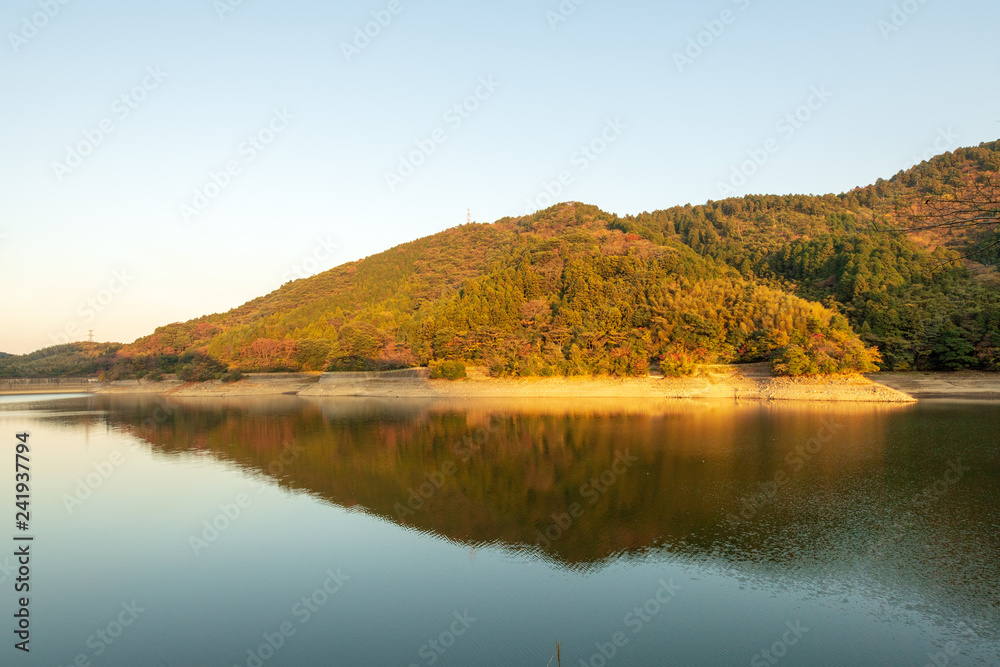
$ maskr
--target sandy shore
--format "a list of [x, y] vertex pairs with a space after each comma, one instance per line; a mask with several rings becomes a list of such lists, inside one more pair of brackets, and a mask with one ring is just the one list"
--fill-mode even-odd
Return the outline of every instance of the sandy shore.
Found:
[[470, 369], [469, 378], [457, 381], [430, 380], [427, 369], [380, 373], [351, 373], [255, 375], [236, 383], [127, 382], [104, 385], [97, 389], [98, 393], [153, 393], [181, 397], [248, 396], [291, 394], [310, 397], [488, 398], [669, 398], [673, 399], [710, 398], [757, 400], [907, 403], [915, 400], [905, 392], [860, 376], [819, 379], [773, 378], [765, 363], [740, 366], [715, 366], [702, 368], [697, 376], [682, 378], [657, 377], [637, 378], [538, 378], [496, 379], [487, 377], [480, 369]]
[[100, 385], [94, 392], [102, 394], [132, 394], [145, 393], [185, 397], [237, 396], [253, 396], [297, 394], [320, 381], [322, 373], [275, 373], [273, 374], [251, 374], [247, 379], [231, 383], [224, 383], [220, 381], [200, 382], [184, 382], [173, 380], [154, 382], [146, 380], [118, 381]]
[[880, 373], [867, 376], [873, 381], [920, 399], [1000, 400], [1000, 373], [993, 373], [974, 371], [958, 371], [950, 373], [917, 372], [897, 373]]
[[471, 369], [469, 378], [453, 382], [420, 378], [393, 378], [387, 374], [377, 377], [338, 377], [332, 374], [324, 375], [318, 383], [299, 392], [303, 396], [367, 396], [465, 398], [561, 397], [592, 398], [712, 398], [762, 400], [850, 401], [902, 403], [914, 400], [903, 393], [878, 384], [860, 376], [822, 380], [796, 380], [772, 377], [764, 364], [738, 368], [726, 366], [704, 368], [699, 376], [680, 378], [658, 377], [636, 378], [538, 378], [496, 379], [487, 377], [479, 370]]
[[316, 397], [499, 398], [509, 399], [554, 398], [670, 398], [675, 399], [714, 398], [758, 400], [903, 403], [926, 399], [977, 400], [1000, 401], [1000, 374], [974, 371], [889, 373], [820, 379], [814, 378], [779, 378], [772, 376], [766, 364], [703, 367], [696, 376], [684, 378], [543, 378], [499, 379], [489, 378], [479, 369], [470, 369], [468, 379], [458, 381], [430, 380], [428, 369], [378, 373], [299, 373], [255, 374], [240, 382], [225, 384], [219, 381], [200, 383], [133, 381], [105, 383], [88, 382], [51, 384], [57, 381], [30, 381], [38, 384], [0, 384], [0, 394], [71, 392], [110, 394], [153, 394], [186, 397], [294, 395]]

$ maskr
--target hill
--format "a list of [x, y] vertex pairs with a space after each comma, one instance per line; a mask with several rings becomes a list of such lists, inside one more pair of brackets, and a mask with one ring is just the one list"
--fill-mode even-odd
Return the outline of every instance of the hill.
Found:
[[591, 206], [573, 203], [556, 206], [529, 217], [503, 219], [491, 225], [465, 225], [335, 269], [317, 277], [291, 283], [234, 311], [164, 328], [121, 351], [142, 369], [164, 356], [197, 350], [211, 359], [240, 370], [297, 370], [389, 368], [453, 359], [472, 360], [489, 368], [492, 375], [646, 374], [652, 361], [668, 372], [685, 372], [697, 362], [775, 360], [776, 369], [790, 373], [871, 370], [878, 354], [863, 346], [842, 315], [771, 285], [750, 280], [723, 263], [701, 255], [674, 238], [658, 242], [615, 228], [620, 219]]
[[[943, 155], [873, 185], [834, 196], [752, 196], [620, 217], [580, 203], [564, 203], [529, 216], [457, 227], [284, 286], [231, 311], [161, 327], [151, 335], [101, 356], [89, 352], [92, 365], [113, 377], [131, 377], [177, 371], [189, 379], [216, 377], [225, 371], [350, 370], [425, 365], [451, 359], [481, 363], [495, 376], [582, 374], [640, 375], [656, 364], [668, 373], [685, 374], [698, 363], [770, 360], [776, 372], [791, 375], [875, 370], [997, 368], [1000, 363], [1000, 293], [995, 268], [998, 234], [995, 225], [910, 232], [899, 231], [935, 201], [946, 200], [1000, 169], [1000, 141]], [[0, 358], [0, 375], [33, 372], [39, 360]]]
[[837, 196], [753, 196], [626, 217], [616, 223], [619, 228], [655, 240], [676, 238], [702, 255], [738, 268], [743, 277], [777, 283], [806, 299], [817, 300], [844, 313], [866, 343], [876, 346], [883, 355], [883, 367], [890, 370], [977, 368], [995, 370], [1000, 362], [1000, 305], [996, 264], [1000, 254], [1000, 231], [997, 227], [999, 193], [992, 191], [992, 210], [983, 224], [905, 233], [897, 231], [908, 227], [937, 202], [946, 204], [962, 197], [973, 184], [990, 179], [995, 189], [1000, 168], [1000, 141], [944, 154], [884, 181]]
[[122, 348], [122, 344], [103, 344], [79, 342], [45, 348], [25, 355], [12, 355], [0, 353], [0, 378], [34, 378], [79, 377], [89, 376], [108, 369], [118, 360], [117, 353]]

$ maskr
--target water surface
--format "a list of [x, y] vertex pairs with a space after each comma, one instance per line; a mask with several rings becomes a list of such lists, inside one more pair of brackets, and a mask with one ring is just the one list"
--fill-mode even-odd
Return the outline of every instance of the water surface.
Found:
[[[427, 401], [278, 398], [240, 399], [80, 396], [49, 400], [38, 396], [0, 403], [0, 434], [32, 433], [32, 650], [28, 658], [13, 650], [8, 620], [3, 664], [70, 665], [81, 655], [93, 665], [553, 665], [557, 641], [564, 665], [848, 665], [1000, 664], [1000, 471], [997, 454], [1000, 406], [986, 403], [923, 403], [913, 406], [774, 405], [765, 403], [617, 401]], [[14, 611], [11, 573], [0, 556], [4, 618]], [[0, 493], [13, 497], [12, 475], [4, 475]]]

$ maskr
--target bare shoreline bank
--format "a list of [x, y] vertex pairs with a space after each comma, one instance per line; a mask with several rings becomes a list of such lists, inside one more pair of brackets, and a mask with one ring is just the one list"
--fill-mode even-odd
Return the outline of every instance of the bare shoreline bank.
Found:
[[951, 399], [1000, 401], [1000, 373], [994, 373], [978, 371], [928, 372], [890, 372], [873, 374], [868, 376], [871, 380], [921, 400], [938, 399]]
[[61, 382], [14, 383], [0, 384], [0, 394], [90, 393], [101, 394], [145, 394], [184, 397], [222, 397], [288, 395], [311, 397], [428, 398], [652, 398], [681, 399], [736, 399], [770, 401], [811, 401], [885, 403], [911, 403], [917, 400], [936, 399], [1000, 401], [1000, 374], [971, 371], [948, 373], [910, 372], [827, 378], [775, 378], [763, 364], [740, 366], [714, 366], [701, 368], [697, 376], [678, 378], [653, 376], [642, 378], [578, 377], [496, 379], [487, 377], [480, 369], [470, 369], [469, 378], [457, 381], [431, 380], [426, 369], [376, 373], [333, 373], [255, 374], [239, 382], [225, 384], [221, 382], [184, 383], [179, 381]]
[[815, 401], [889, 403], [912, 403], [915, 399], [906, 393], [860, 376], [828, 378], [781, 378], [772, 376], [765, 365], [704, 367], [696, 377], [673, 378], [652, 376], [643, 378], [577, 377], [496, 379], [487, 377], [480, 369], [470, 369], [468, 378], [456, 381], [430, 380], [427, 369], [379, 373], [331, 373], [289, 376], [255, 375], [239, 382], [173, 383], [132, 382], [101, 385], [95, 392], [105, 394], [132, 393], [151, 393], [177, 397], [252, 396], [291, 394], [306, 397], [434, 398], [642, 398], [679, 399], [732, 399], [774, 401]]

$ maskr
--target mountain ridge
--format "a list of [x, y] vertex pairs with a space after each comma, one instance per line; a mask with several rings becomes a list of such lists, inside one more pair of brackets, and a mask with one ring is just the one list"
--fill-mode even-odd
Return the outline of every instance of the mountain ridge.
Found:
[[[930, 198], [945, 198], [1000, 170], [1000, 141], [945, 153], [884, 180], [837, 195], [755, 195], [621, 216], [578, 202], [561, 203], [534, 214], [454, 227], [293, 282], [228, 311], [168, 325], [130, 344], [92, 354], [92, 368], [113, 377], [139, 377], [179, 371], [191, 378], [217, 377], [226, 371], [341, 370], [403, 367], [456, 359], [484, 365], [496, 376], [575, 374], [640, 375], [657, 364], [667, 373], [686, 374], [698, 363], [770, 360], [776, 372], [789, 375], [925, 368], [996, 368], [1000, 362], [1000, 309], [995, 250], [989, 251], [996, 229], [899, 232]], [[25, 373], [29, 365], [20, 357], [0, 358], [0, 374]], [[986, 248], [972, 261], [960, 257], [976, 247]]]

